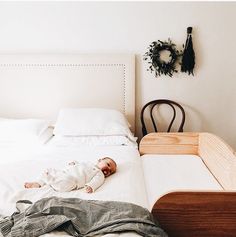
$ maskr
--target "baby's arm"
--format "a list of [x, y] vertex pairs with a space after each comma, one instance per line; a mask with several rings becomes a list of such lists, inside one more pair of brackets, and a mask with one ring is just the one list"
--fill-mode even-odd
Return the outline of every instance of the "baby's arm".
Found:
[[104, 183], [105, 179], [104, 174], [102, 172], [98, 172], [91, 180], [91, 181], [85, 184], [85, 188], [87, 193], [91, 193], [95, 191], [97, 189]]
[[93, 191], [93, 189], [89, 186], [85, 185], [85, 189], [87, 193], [92, 193]]

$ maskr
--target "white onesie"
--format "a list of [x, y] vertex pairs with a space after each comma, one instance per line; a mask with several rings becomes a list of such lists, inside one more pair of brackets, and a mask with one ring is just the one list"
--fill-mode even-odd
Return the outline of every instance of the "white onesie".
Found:
[[98, 167], [93, 164], [83, 163], [79, 163], [75, 162], [75, 165], [68, 165], [66, 169], [63, 170], [49, 169], [47, 171], [42, 174], [38, 182], [41, 186], [48, 185], [49, 185], [55, 190], [61, 192], [67, 192], [73, 190], [82, 188], [86, 186], [90, 186], [92, 188], [93, 192], [104, 183], [105, 177], [103, 173]]

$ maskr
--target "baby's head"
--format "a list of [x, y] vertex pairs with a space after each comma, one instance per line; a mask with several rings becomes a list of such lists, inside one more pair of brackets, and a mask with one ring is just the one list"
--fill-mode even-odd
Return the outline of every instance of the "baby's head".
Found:
[[97, 166], [103, 173], [105, 177], [107, 177], [116, 172], [116, 166], [117, 168], [116, 162], [112, 159], [108, 157], [104, 157], [104, 158], [99, 159], [97, 165]]

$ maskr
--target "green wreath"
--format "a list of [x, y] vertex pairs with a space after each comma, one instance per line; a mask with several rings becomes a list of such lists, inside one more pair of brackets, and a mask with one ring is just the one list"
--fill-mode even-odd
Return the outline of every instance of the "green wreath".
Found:
[[[149, 67], [148, 71], [155, 72], [155, 76], [161, 76], [161, 74], [167, 75], [171, 77], [172, 77], [174, 72], [178, 72], [175, 65], [179, 56], [181, 56], [180, 52], [175, 48], [175, 44], [172, 43], [170, 39], [167, 40], [169, 41], [162, 41], [158, 40], [158, 42], [152, 42], [148, 48], [148, 50], [144, 55], [144, 60], [146, 60], [150, 59], [151, 60], [147, 62], [151, 64]], [[160, 53], [165, 50], [170, 52], [170, 59], [167, 63], [161, 59]]]

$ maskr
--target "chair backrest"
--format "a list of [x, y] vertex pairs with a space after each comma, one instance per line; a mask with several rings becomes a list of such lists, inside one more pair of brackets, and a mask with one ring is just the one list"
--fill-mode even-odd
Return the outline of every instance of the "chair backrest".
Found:
[[182, 119], [179, 127], [178, 132], [183, 132], [183, 129], [185, 121], [185, 112], [182, 106], [176, 102], [174, 101], [163, 99], [161, 99], [157, 100], [151, 101], [145, 105], [144, 106], [141, 111], [141, 116], [142, 132], [144, 137], [147, 133], [147, 130], [144, 119], [144, 112], [147, 107], [151, 108], [150, 109], [150, 115], [151, 119], [155, 132], [158, 132], [157, 125], [157, 120], [155, 121], [153, 113], [154, 106], [155, 107], [161, 104], [165, 104], [170, 106], [172, 108], [173, 112], [173, 116], [168, 127], [167, 132], [170, 132], [171, 128], [176, 117], [176, 109], [174, 108], [179, 108], [181, 112], [182, 116]]

